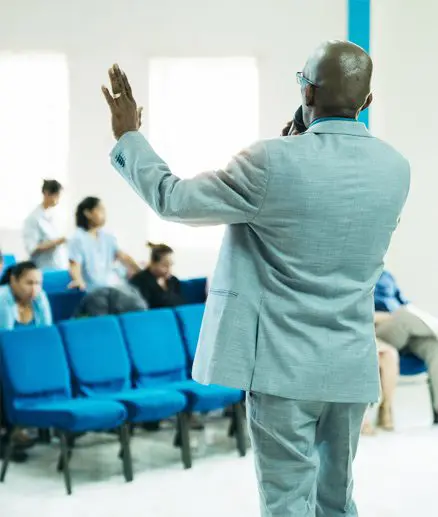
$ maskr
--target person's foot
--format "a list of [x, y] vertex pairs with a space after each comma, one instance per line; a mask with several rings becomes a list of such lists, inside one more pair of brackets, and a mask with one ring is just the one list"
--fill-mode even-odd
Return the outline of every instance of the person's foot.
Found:
[[156, 422], [146, 422], [142, 424], [142, 428], [147, 431], [152, 432], [156, 432], [160, 430], [160, 422], [158, 421]]
[[363, 422], [361, 430], [361, 434], [365, 436], [374, 436], [376, 433], [376, 431], [372, 423], [371, 423], [368, 419]]
[[392, 431], [394, 430], [394, 426], [391, 407], [382, 404], [379, 408], [378, 417], [378, 426], [382, 429], [386, 431]]
[[[11, 461], [17, 463], [22, 463], [26, 462], [28, 458], [28, 454], [22, 449], [18, 449], [14, 446], [11, 457]], [[2, 438], [2, 442], [0, 445], [0, 459], [3, 460], [6, 452], [7, 442], [4, 438]]]
[[13, 432], [11, 436], [16, 449], [20, 449], [22, 450], [27, 449], [33, 447], [37, 443], [37, 439], [30, 437], [27, 431], [23, 429], [18, 429]]
[[438, 411], [434, 411], [434, 417], [433, 422], [434, 424], [438, 424]]

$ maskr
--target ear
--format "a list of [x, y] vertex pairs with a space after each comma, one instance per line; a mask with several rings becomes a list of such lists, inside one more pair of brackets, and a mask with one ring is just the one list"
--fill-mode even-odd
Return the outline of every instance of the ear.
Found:
[[374, 94], [370, 93], [367, 98], [363, 106], [361, 107], [360, 111], [363, 111], [368, 108], [371, 104], [373, 100], [373, 95]]
[[311, 107], [309, 106], [314, 106], [315, 102], [315, 87], [311, 85], [307, 84], [304, 90], [303, 98], [304, 96], [305, 105]]

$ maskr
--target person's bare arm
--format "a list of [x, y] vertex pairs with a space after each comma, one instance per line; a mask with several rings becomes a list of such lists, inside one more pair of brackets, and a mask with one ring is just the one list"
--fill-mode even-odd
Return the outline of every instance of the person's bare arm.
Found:
[[81, 290], [86, 290], [86, 284], [83, 278], [81, 264], [70, 260], [70, 273], [72, 280], [68, 286], [69, 289], [77, 288]]
[[32, 253], [32, 254], [36, 254], [42, 252], [48, 251], [57, 247], [65, 243], [67, 238], [63, 237], [61, 238], [55, 239], [42, 242], [35, 247]]
[[116, 254], [116, 259], [120, 261], [125, 267], [129, 272], [130, 275], [133, 275], [137, 273], [141, 270], [140, 266], [137, 263], [131, 256], [124, 252], [119, 250]]

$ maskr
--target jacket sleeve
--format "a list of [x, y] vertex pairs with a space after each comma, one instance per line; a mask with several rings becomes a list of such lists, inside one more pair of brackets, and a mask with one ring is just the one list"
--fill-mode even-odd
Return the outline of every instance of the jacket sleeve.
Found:
[[269, 168], [266, 150], [263, 142], [257, 143], [235, 156], [224, 169], [202, 173], [190, 179], [182, 180], [173, 174], [166, 163], [157, 155], [144, 137], [139, 132], [129, 132], [121, 137], [111, 154], [112, 164], [144, 201], [163, 219], [195, 226], [246, 223], [253, 220], [261, 208], [268, 184]]

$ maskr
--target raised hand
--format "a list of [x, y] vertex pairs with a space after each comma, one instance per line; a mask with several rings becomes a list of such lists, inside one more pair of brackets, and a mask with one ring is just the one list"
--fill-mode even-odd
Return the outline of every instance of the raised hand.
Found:
[[112, 117], [112, 128], [114, 136], [118, 140], [124, 134], [130, 131], [137, 131], [141, 125], [141, 119], [142, 107], [138, 108], [135, 100], [133, 96], [131, 87], [125, 73], [120, 68], [116, 63], [109, 70], [109, 75], [112, 91], [112, 95], [106, 86], [102, 86], [102, 91], [110, 108]]

